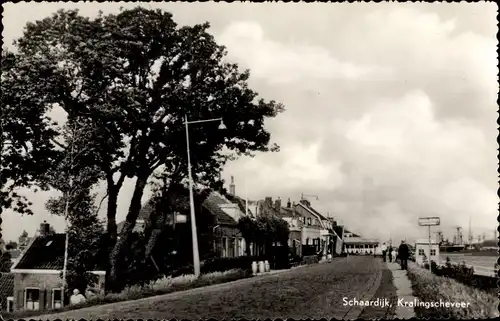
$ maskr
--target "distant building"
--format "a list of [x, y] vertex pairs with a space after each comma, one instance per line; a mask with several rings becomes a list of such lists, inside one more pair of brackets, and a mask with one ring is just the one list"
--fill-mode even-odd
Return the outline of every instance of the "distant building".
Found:
[[364, 255], [371, 254], [377, 254], [377, 255], [381, 254], [380, 243], [379, 239], [373, 239], [365, 238], [358, 234], [354, 233], [347, 229], [344, 229], [344, 240], [345, 252], [352, 254], [360, 254]]
[[422, 265], [425, 263], [429, 263], [429, 259], [436, 262], [436, 263], [440, 263], [440, 253], [439, 242], [435, 240], [430, 240], [430, 247], [429, 244], [429, 239], [420, 239], [415, 241], [415, 262], [420, 265]]

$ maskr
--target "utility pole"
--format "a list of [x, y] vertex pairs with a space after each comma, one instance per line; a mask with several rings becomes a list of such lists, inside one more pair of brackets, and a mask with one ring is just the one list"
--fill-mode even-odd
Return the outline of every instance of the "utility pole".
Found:
[[76, 132], [76, 127], [77, 123], [75, 119], [70, 145], [69, 163], [68, 174], [69, 186], [66, 192], [65, 208], [64, 212], [65, 228], [66, 231], [65, 240], [64, 261], [63, 266], [63, 281], [62, 292], [63, 298], [67, 285], [67, 271], [69, 240], [69, 227], [68, 222], [69, 208], [69, 204], [72, 192], [73, 186], [73, 174], [72, 176], [73, 163], [74, 143]]

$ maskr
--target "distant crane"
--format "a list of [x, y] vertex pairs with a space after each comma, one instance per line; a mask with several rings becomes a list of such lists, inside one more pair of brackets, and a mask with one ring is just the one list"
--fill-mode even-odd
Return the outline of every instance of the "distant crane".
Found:
[[457, 229], [457, 233], [456, 238], [454, 243], [456, 244], [463, 245], [463, 235], [461, 231], [463, 229], [459, 226], [457, 226], [456, 229]]
[[437, 240], [439, 243], [440, 245], [443, 241], [443, 235], [442, 231], [438, 231], [436, 232]]

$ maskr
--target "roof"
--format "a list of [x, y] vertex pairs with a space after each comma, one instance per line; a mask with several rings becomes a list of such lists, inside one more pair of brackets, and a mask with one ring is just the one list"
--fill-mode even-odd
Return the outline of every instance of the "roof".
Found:
[[[417, 239], [415, 242], [415, 244], [429, 244], [429, 239]], [[435, 240], [431, 239], [431, 244], [438, 244], [440, 243]]]
[[[246, 200], [238, 196], [229, 194], [224, 196], [231, 202], [238, 205], [239, 208], [241, 212], [245, 213], [248, 209], [248, 214], [249, 216], [253, 216], [253, 214], [250, 208], [250, 206], [247, 208], [246, 204]], [[251, 202], [249, 200], [248, 202], [249, 206]]]
[[10, 296], [13, 296], [14, 290], [14, 274], [12, 273], [0, 273], [0, 298], [6, 298]]
[[353, 234], [354, 237], [360, 237], [360, 235], [355, 233], [351, 231], [346, 228], [344, 228], [344, 233], [347, 233], [345, 234], [349, 233]]
[[55, 233], [44, 236], [37, 236], [33, 241], [29, 247], [27, 247], [24, 254], [14, 268], [19, 269], [62, 270], [63, 269], [64, 261], [64, 256], [66, 233]]
[[283, 207], [281, 207], [281, 216], [286, 217], [293, 217], [298, 216], [295, 213], [293, 208]]
[[211, 214], [215, 216], [217, 220], [217, 224], [226, 225], [237, 225], [237, 222], [228, 214], [221, 209], [219, 205], [227, 204], [227, 201], [220, 197], [215, 193], [211, 193], [204, 202], [202, 206], [208, 210]]
[[379, 242], [379, 240], [373, 239], [368, 239], [360, 237], [350, 237], [344, 239], [344, 243], [349, 244], [378, 244]]
[[313, 208], [309, 206], [307, 206], [299, 202], [300, 203], [296, 204], [301, 206], [318, 217], [321, 220], [326, 220], [328, 219]]
[[51, 234], [47, 236], [39, 236], [34, 239], [30, 247], [26, 249], [24, 254], [21, 259], [15, 267], [17, 269], [62, 269], [64, 260], [65, 237], [65, 233], [57, 233], [55, 234]]

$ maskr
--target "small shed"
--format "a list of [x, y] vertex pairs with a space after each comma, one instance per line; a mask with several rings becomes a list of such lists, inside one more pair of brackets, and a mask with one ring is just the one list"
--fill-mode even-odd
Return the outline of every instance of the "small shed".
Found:
[[439, 243], [435, 240], [430, 239], [430, 247], [429, 244], [429, 239], [420, 239], [415, 241], [415, 262], [420, 265], [427, 263], [430, 257], [430, 261], [434, 261], [439, 264], [440, 260]]

